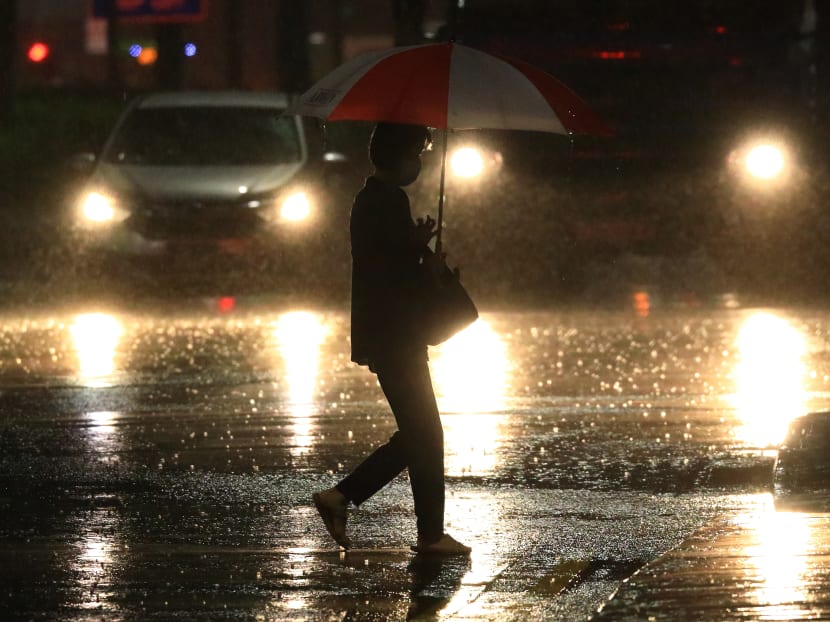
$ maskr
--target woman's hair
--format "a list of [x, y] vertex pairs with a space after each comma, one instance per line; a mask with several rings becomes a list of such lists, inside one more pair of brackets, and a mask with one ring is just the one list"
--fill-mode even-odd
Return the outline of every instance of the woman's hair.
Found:
[[377, 124], [372, 134], [369, 147], [369, 159], [375, 167], [381, 169], [389, 169], [396, 168], [405, 158], [419, 155], [432, 142], [429, 130], [425, 126], [381, 122]]

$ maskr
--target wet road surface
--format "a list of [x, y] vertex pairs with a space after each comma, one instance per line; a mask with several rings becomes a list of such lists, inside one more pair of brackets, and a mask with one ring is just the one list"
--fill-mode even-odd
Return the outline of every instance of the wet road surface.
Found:
[[830, 575], [827, 571], [830, 554], [830, 513], [778, 512], [759, 507], [757, 511], [721, 517], [700, 530], [681, 546], [643, 568], [622, 586], [596, 617], [595, 621], [654, 620], [829, 620], [830, 614]]
[[381, 620], [411, 617], [482, 620], [587, 619], [627, 577], [724, 513], [751, 514], [769, 507], [773, 447], [791, 417], [828, 406], [830, 315], [809, 311], [686, 311], [638, 316], [633, 312], [493, 312], [430, 356], [447, 437], [447, 529], [475, 548], [470, 560], [428, 560], [408, 552], [415, 537], [408, 483], [403, 477], [351, 514], [351, 533], [356, 549], [344, 555], [328, 540], [310, 502], [310, 492], [330, 485], [393, 432], [393, 423], [373, 376], [348, 362], [348, 315], [339, 309], [306, 309], [209, 301], [163, 310], [133, 311], [93, 308], [3, 317], [0, 349], [0, 610], [10, 619], [234, 619]]

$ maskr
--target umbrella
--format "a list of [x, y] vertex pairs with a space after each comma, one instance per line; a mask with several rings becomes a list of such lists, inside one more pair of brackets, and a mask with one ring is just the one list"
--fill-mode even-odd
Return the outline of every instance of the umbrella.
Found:
[[348, 120], [416, 124], [444, 130], [439, 197], [436, 250], [440, 252], [444, 202], [444, 192], [448, 129], [509, 129], [571, 134], [611, 135], [612, 131], [578, 96], [560, 81], [536, 67], [524, 62], [492, 54], [452, 42], [392, 48], [358, 56], [335, 69], [316, 83], [291, 106], [287, 113], [311, 116], [330, 121]]

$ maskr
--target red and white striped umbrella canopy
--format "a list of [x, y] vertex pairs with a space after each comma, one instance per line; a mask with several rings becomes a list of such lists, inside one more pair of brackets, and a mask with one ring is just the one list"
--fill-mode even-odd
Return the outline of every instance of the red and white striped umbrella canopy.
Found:
[[610, 135], [612, 131], [574, 92], [554, 77], [527, 63], [490, 54], [462, 45], [450, 42], [388, 49], [356, 57], [328, 74], [301, 96], [286, 112], [317, 117], [331, 121], [352, 120], [417, 124], [435, 128], [462, 129], [503, 129], [541, 131], [565, 134]]

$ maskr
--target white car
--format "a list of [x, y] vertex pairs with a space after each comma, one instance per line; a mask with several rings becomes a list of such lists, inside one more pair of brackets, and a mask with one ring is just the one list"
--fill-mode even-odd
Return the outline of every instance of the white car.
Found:
[[103, 251], [102, 256], [160, 257], [164, 260], [249, 255], [280, 257], [291, 256], [301, 261], [329, 252], [347, 262], [346, 230], [350, 200], [337, 196], [332, 169], [344, 159], [338, 154], [312, 150], [301, 118], [282, 115], [289, 101], [284, 94], [222, 91], [162, 92], [139, 97], [126, 108], [98, 155], [86, 155], [92, 171], [72, 207], [72, 223], [87, 249]]

